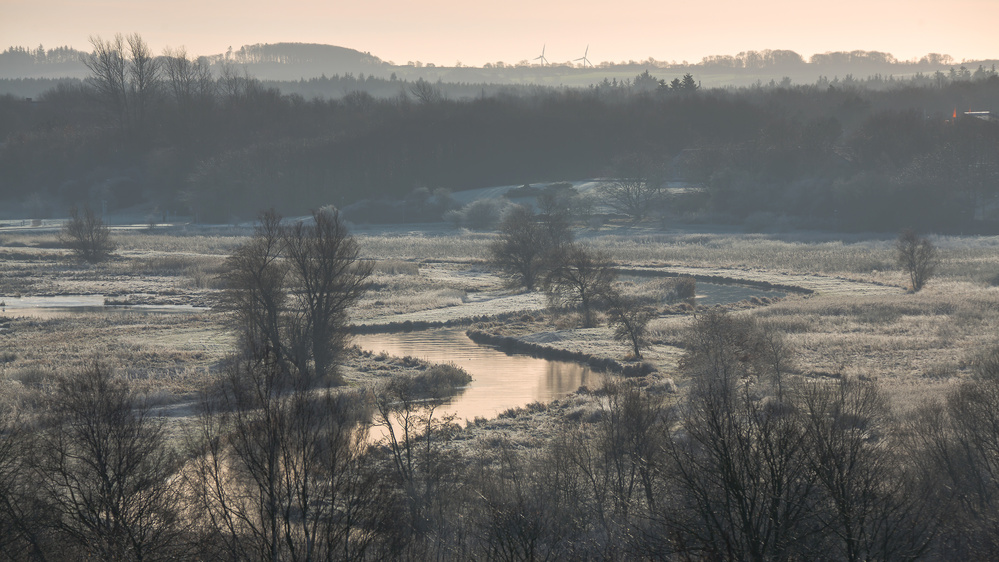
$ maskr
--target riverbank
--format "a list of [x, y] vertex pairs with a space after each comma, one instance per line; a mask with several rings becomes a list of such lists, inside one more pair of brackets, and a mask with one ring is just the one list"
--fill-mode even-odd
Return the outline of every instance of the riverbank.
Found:
[[[968, 375], [967, 366], [976, 353], [992, 344], [999, 322], [999, 290], [990, 283], [999, 267], [995, 238], [934, 237], [943, 254], [938, 276], [918, 295], [903, 292], [904, 275], [893, 267], [889, 238], [851, 236], [837, 240], [833, 234], [742, 235], [731, 233], [658, 232], [638, 229], [628, 235], [580, 232], [581, 243], [609, 252], [632, 291], [642, 291], [642, 284], [663, 275], [689, 275], [729, 287], [781, 292], [781, 296], [755, 296], [725, 307], [778, 327], [795, 350], [795, 372], [802, 376], [846, 375], [877, 379], [907, 400], [936, 395]], [[578, 329], [571, 315], [551, 316], [540, 293], [516, 293], [484, 262], [492, 233], [394, 231], [386, 233], [367, 228], [356, 236], [364, 257], [376, 261], [372, 287], [353, 314], [356, 333], [392, 332], [446, 327], [483, 331], [497, 343], [540, 354], [564, 354], [577, 360], [625, 365], [629, 348], [614, 340], [608, 328]], [[111, 262], [94, 266], [73, 260], [51, 232], [5, 231], [0, 238], [0, 297], [43, 295], [103, 295], [113, 302], [150, 305], [215, 305], [220, 287], [218, 277], [226, 257], [252, 232], [247, 228], [197, 228], [184, 226], [116, 231], [121, 250]], [[6, 318], [0, 327], [3, 384], [47, 380], [48, 374], [69, 371], [95, 357], [111, 358], [116, 368], [164, 398], [189, 396], [197, 373], [214, 373], [232, 344], [223, 316], [211, 311], [167, 318], [110, 314], [41, 320]], [[685, 331], [700, 308], [681, 303], [649, 323], [651, 347], [644, 355], [657, 371], [671, 377], [676, 370]], [[400, 368], [349, 358], [344, 368], [352, 385], [367, 385]]]

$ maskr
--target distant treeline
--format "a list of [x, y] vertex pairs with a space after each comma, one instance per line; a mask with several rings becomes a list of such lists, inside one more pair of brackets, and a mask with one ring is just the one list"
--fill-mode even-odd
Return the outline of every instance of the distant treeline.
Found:
[[[766, 49], [759, 51], [750, 50], [733, 55], [712, 55], [703, 57], [699, 62], [657, 60], [653, 58], [617, 62], [605, 61], [595, 66], [643, 66], [655, 68], [721, 67], [730, 68], [788, 68], [805, 64], [820, 66], [839, 65], [896, 65], [935, 70], [939, 66], [952, 66], [957, 62], [950, 54], [930, 53], [918, 59], [900, 61], [890, 53], [858, 50], [817, 53], [807, 58], [792, 50]], [[202, 56], [214, 63], [228, 61], [243, 64], [274, 63], [289, 64], [326, 63], [362, 64], [372, 66], [435, 68], [475, 68], [456, 63], [452, 65], [438, 65], [416, 61], [397, 64], [393, 61], [384, 61], [368, 52], [330, 45], [305, 43], [247, 44], [236, 50], [230, 49], [225, 53]], [[48, 49], [40, 44], [36, 47], [12, 46], [0, 53], [0, 67], [78, 62], [89, 53], [66, 46]], [[482, 68], [495, 69], [541, 66], [523, 59], [517, 63], [498, 61], [484, 64]], [[583, 67], [575, 64], [555, 62], [548, 66]]]
[[[84, 81], [60, 82], [30, 102], [11, 94], [0, 99], [0, 200], [9, 201], [8, 214], [63, 214], [70, 205], [85, 203], [116, 209], [147, 203], [209, 221], [252, 218], [259, 209], [274, 206], [289, 215], [330, 203], [340, 206], [363, 199], [403, 197], [418, 187], [454, 189], [635, 174], [622, 169], [622, 161], [654, 163], [671, 177], [704, 185], [709, 196], [695, 206], [677, 206], [676, 214], [730, 221], [764, 223], [782, 217], [808, 225], [834, 228], [894, 230], [904, 226], [953, 232], [987, 227], [994, 211], [999, 172], [999, 125], [991, 115], [964, 116], [968, 110], [997, 111], [999, 79], [991, 69], [917, 76], [909, 79], [844, 77], [798, 86], [785, 81], [727, 90], [704, 88], [696, 77], [646, 71], [624, 81], [605, 81], [586, 88], [452, 84], [345, 75], [271, 86], [230, 65], [218, 71], [203, 61], [180, 56], [159, 59], [154, 78], [139, 89], [125, 83], [114, 96], [96, 76]], [[341, 89], [337, 99], [322, 99], [304, 89]], [[476, 93], [468, 97], [453, 94], [453, 87]], [[364, 90], [379, 88], [387, 93], [377, 98]]]
[[[623, 81], [646, 69], [659, 72], [694, 73], [708, 86], [746, 86], [758, 80], [764, 83], [786, 77], [798, 84], [814, 82], [818, 76], [836, 77], [876, 75], [902, 77], [963, 69], [973, 72], [980, 66], [989, 70], [997, 61], [955, 61], [950, 55], [931, 53], [918, 59], [899, 60], [889, 53], [862, 50], [819, 53], [806, 57], [789, 50], [744, 51], [734, 55], [711, 55], [696, 61], [657, 60], [651, 57], [643, 60], [603, 61], [587, 67], [568, 61], [555, 61], [543, 66], [528, 60], [488, 62], [479, 67], [465, 65], [458, 61], [446, 64], [418, 61], [384, 61], [370, 53], [329, 45], [301, 43], [247, 45], [227, 52], [196, 57], [199, 61], [216, 69], [226, 65], [237, 65], [261, 80], [297, 81], [326, 76], [365, 75], [388, 79], [393, 75], [402, 80], [423, 80], [456, 83], [529, 84], [587, 86], [605, 79]], [[11, 47], [0, 53], [0, 78], [84, 78], [88, 71], [81, 61], [90, 53], [67, 47], [46, 50], [41, 44], [35, 48]], [[171, 54], [162, 52], [162, 59]]]

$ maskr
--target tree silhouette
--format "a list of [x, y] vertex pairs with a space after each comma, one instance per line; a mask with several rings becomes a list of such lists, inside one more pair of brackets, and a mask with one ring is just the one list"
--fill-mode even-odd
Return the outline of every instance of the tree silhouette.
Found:
[[934, 273], [937, 265], [937, 251], [933, 244], [925, 237], [919, 237], [912, 229], [906, 229], [900, 234], [895, 243], [896, 260], [900, 267], [909, 275], [910, 283], [910, 289], [914, 292], [921, 290]]
[[111, 237], [109, 229], [102, 219], [87, 205], [82, 211], [76, 207], [71, 208], [69, 221], [65, 224], [60, 234], [60, 240], [66, 245], [80, 258], [93, 263], [104, 261], [117, 249], [117, 244]]

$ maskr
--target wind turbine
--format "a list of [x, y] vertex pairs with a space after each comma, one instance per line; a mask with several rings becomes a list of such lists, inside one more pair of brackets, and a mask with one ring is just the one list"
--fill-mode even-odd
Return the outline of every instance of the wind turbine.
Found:
[[588, 60], [587, 56], [588, 52], [588, 44], [585, 51], [583, 57], [574, 60], [573, 62], [579, 61], [583, 61], [583, 65], [585, 69], [588, 63], [592, 68], [593, 64]]
[[540, 63], [543, 67], [548, 61], [545, 56], [545, 51], [546, 45], [543, 45], [543, 47], [542, 52], [540, 56], [533, 59], [531, 60], [539, 60], [540, 58], [541, 63]]

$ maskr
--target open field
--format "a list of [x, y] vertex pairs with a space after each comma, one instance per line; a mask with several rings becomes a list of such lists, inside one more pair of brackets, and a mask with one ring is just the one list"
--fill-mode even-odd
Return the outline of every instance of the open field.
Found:
[[[582, 233], [582, 243], [607, 252], [619, 267], [799, 287], [812, 292], [808, 296], [793, 295], [766, 306], [746, 302], [736, 307], [739, 314], [753, 316], [778, 328], [795, 347], [795, 371], [806, 376], [847, 375], [880, 380], [905, 405], [936, 395], [964, 375], [973, 356], [992, 345], [999, 322], [999, 289], [990, 285], [999, 270], [999, 239], [978, 237], [934, 237], [942, 258], [938, 276], [918, 295], [904, 292], [905, 275], [894, 267], [890, 238], [807, 233], [771, 235], [722, 233], [661, 232], [620, 227], [612, 233]], [[511, 292], [485, 261], [492, 234], [435, 229], [426, 234], [409, 229], [360, 230], [357, 235], [364, 259], [376, 260], [371, 289], [354, 313], [354, 323], [443, 322], [531, 311], [528, 322], [480, 323], [481, 328], [550, 346], [621, 360], [628, 352], [605, 327], [577, 330], [571, 317], [548, 315], [542, 294]], [[49, 374], [70, 369], [100, 358], [166, 401], [190, 398], [196, 376], [214, 370], [233, 344], [219, 313], [173, 315], [97, 313], [42, 320], [5, 319], [0, 336], [4, 359], [1, 367], [7, 388], [41, 388]], [[121, 304], [214, 305], [224, 258], [252, 232], [247, 228], [162, 227], [151, 232], [137, 229], [115, 232], [121, 251], [107, 264], [89, 265], [74, 261], [51, 232], [36, 233], [23, 229], [0, 233], [0, 295], [99, 295]], [[692, 315], [672, 312], [651, 322], [652, 347], [646, 357], [662, 374], [672, 375], [682, 351], [679, 346]], [[344, 366], [353, 384], [368, 384], [364, 366]]]
[[[543, 293], [514, 289], [487, 261], [492, 233], [472, 233], [435, 226], [424, 234], [409, 228], [359, 230], [356, 237], [363, 259], [372, 261], [371, 287], [352, 310], [351, 321], [367, 348], [350, 347], [327, 380], [346, 383], [337, 389], [297, 386], [281, 370], [232, 360], [239, 345], [231, 319], [221, 308], [226, 258], [252, 235], [251, 228], [169, 228], [114, 231], [121, 248], [110, 261], [92, 266], [75, 260], [51, 232], [0, 231], [0, 407], [8, 419], [45, 424], [24, 434], [33, 451], [23, 463], [57, 450], [50, 435], [88, 425], [47, 420], [79, 396], [115, 396], [114, 391], [76, 390], [105, 365], [110, 380], [143, 396], [120, 411], [134, 414], [144, 402], [161, 439], [160, 449], [179, 462], [161, 477], [197, 509], [206, 461], [226, 459], [204, 475], [225, 475], [227, 490], [255, 490], [228, 462], [281, 457], [276, 473], [298, 475], [299, 451], [347, 427], [354, 437], [343, 443], [362, 464], [323, 469], [322, 475], [363, 475], [375, 486], [396, 490], [401, 502], [382, 505], [390, 537], [411, 506], [446, 517], [434, 529], [461, 524], [474, 531], [497, 528], [496, 506], [522, 521], [526, 514], [573, 513], [571, 520], [596, 521], [618, 501], [613, 475], [658, 466], [627, 500], [637, 511], [621, 525], [640, 533], [651, 516], [682, 508], [675, 498], [695, 497], [677, 476], [688, 473], [714, 479], [721, 465], [690, 465], [685, 446], [704, 434], [712, 397], [729, 396], [728, 408], [745, 408], [721, 424], [726, 441], [713, 450], [795, 461], [777, 472], [808, 483], [807, 502], [821, 516], [832, 511], [814, 472], [857, 456], [819, 448], [828, 429], [865, 451], [857, 470], [892, 501], [949, 487], [926, 446], [916, 443], [938, 412], [952, 407], [956, 389], [967, 393], [983, 352], [994, 348], [999, 327], [999, 287], [993, 286], [999, 258], [994, 238], [935, 238], [943, 259], [939, 272], [918, 294], [905, 291], [906, 276], [893, 265], [892, 241], [882, 237], [837, 238], [827, 234], [746, 235], [727, 232], [658, 232], [628, 226], [581, 234], [581, 243], [606, 253], [620, 272], [616, 293], [654, 307], [641, 363], [607, 324], [614, 311], [598, 310], [594, 328], [582, 328], [582, 313], [551, 310]], [[928, 495], [916, 500], [955, 521], [928, 519], [950, 536], [968, 536], [968, 519], [954, 501]], [[745, 481], [753, 485], [773, 473], [751, 458]], [[692, 283], [667, 277], [694, 277], [701, 298], [671, 301]], [[730, 393], [714, 391], [723, 373], [735, 373]], [[781, 366], [769, 362], [767, 342], [778, 342]], [[564, 503], [529, 503], [571, 490]], [[517, 494], [505, 496], [489, 487], [514, 483]], [[458, 556], [447, 546], [439, 559], [480, 559], [484, 556]], [[490, 341], [513, 358], [472, 342]], [[629, 553], [616, 548], [605, 557], [629, 559]], [[408, 498], [406, 490], [422, 487], [427, 495]], [[924, 406], [946, 397], [951, 401], [940, 409]], [[37, 471], [23, 475], [31, 493]], [[595, 525], [577, 536], [602, 536]], [[415, 472], [401, 459], [416, 454]], [[715, 286], [726, 300], [708, 301]], [[725, 510], [712, 495], [711, 513]], [[544, 531], [561, 541], [563, 529]], [[429, 558], [415, 549], [409, 559]], [[375, 497], [373, 487], [356, 497]]]

